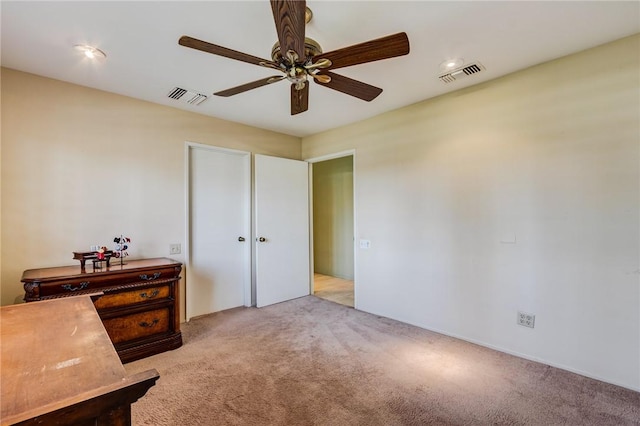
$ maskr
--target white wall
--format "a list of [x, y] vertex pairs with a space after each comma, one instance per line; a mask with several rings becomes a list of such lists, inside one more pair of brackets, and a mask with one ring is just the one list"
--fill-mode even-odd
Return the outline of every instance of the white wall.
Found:
[[[93, 244], [112, 246], [114, 236], [124, 233], [132, 239], [130, 258], [168, 257], [170, 243], [185, 243], [185, 141], [189, 141], [264, 154], [300, 159], [300, 139], [218, 119], [3, 68], [2, 73], [2, 162], [1, 177], [2, 223], [1, 293], [3, 305], [20, 302], [24, 294], [20, 280], [24, 269], [76, 264], [71, 252], [86, 250]], [[184, 250], [182, 255], [171, 257], [184, 262]]]
[[[356, 148], [356, 239], [371, 239], [371, 249], [358, 251], [356, 262], [357, 308], [537, 360], [640, 391], [640, 225], [640, 119], [639, 76], [640, 36], [634, 36], [454, 93], [388, 113], [360, 123], [303, 139], [302, 156], [308, 158]], [[535, 330], [516, 325], [517, 310], [536, 314]]]

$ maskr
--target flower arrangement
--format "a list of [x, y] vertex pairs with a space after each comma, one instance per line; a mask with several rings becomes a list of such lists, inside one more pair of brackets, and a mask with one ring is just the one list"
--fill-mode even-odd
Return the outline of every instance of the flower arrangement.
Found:
[[98, 260], [105, 260], [105, 253], [109, 251], [108, 250], [106, 246], [101, 246], [97, 251], [97, 252], [96, 256]]

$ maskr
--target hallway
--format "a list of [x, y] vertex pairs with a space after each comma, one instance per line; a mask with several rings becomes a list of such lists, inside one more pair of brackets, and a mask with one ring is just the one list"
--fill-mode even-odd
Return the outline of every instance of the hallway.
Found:
[[353, 281], [316, 273], [314, 275], [314, 295], [321, 298], [354, 308], [354, 283]]

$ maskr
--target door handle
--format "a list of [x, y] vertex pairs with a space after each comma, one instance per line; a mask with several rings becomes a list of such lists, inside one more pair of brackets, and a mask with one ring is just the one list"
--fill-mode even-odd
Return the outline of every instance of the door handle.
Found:
[[241, 236], [239, 238], [238, 236], [238, 241], [240, 242], [244, 242], [245, 240], [245, 238]]
[[265, 242], [266, 240], [267, 239], [263, 237], [259, 237], [258, 239], [257, 237], [257, 241], [261, 242]]

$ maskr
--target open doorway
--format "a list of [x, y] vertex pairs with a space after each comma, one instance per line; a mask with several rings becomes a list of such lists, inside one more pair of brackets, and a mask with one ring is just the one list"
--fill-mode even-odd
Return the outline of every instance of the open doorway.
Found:
[[313, 294], [317, 296], [334, 302], [353, 307], [354, 303], [354, 215], [353, 154], [313, 163], [312, 181], [313, 205], [313, 253], [314, 277]]

